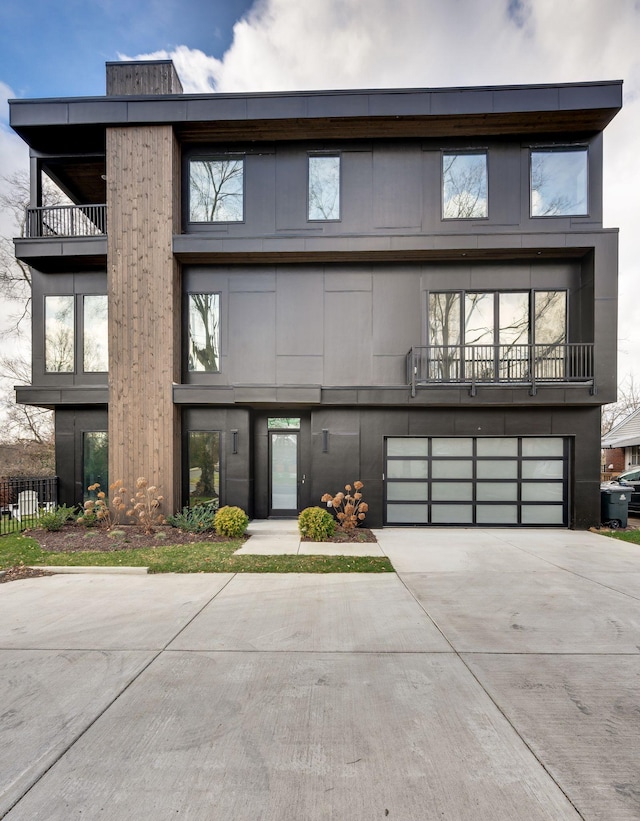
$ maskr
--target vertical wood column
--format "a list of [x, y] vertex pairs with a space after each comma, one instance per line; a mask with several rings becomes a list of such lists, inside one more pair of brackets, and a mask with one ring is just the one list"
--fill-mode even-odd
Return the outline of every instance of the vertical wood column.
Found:
[[106, 142], [109, 326], [109, 481], [122, 479], [128, 491], [134, 491], [136, 478], [143, 476], [158, 487], [165, 500], [162, 509], [166, 516], [180, 507], [180, 452], [179, 419], [172, 395], [173, 383], [180, 380], [180, 296], [179, 269], [172, 252], [172, 237], [179, 218], [180, 175], [179, 170], [179, 150], [171, 126], [149, 126], [108, 128]]

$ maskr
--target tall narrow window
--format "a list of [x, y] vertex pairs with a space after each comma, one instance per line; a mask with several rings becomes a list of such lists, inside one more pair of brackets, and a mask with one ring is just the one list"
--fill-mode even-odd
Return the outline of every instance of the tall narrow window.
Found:
[[83, 433], [83, 490], [85, 499], [92, 495], [96, 496], [86, 489], [97, 482], [103, 492], [108, 493], [108, 435], [106, 431], [95, 431]]
[[443, 189], [442, 214], [444, 219], [471, 219], [486, 218], [488, 214], [487, 185], [487, 156], [485, 152], [470, 153], [443, 153]]
[[573, 215], [586, 215], [588, 211], [587, 180], [587, 163], [588, 153], [586, 148], [532, 150], [530, 168], [531, 204], [531, 217]]
[[219, 499], [220, 485], [220, 433], [216, 431], [190, 431], [188, 439], [189, 493], [189, 504], [193, 505], [205, 503]]
[[66, 296], [45, 296], [45, 372], [69, 373], [73, 372], [75, 367], [74, 348], [74, 298], [71, 294]]
[[83, 368], [85, 372], [106, 372], [108, 368], [108, 299], [106, 295], [85, 295], [83, 301]]
[[225, 158], [223, 159], [191, 159], [189, 166], [189, 218], [191, 222], [242, 222], [244, 215], [243, 211], [244, 177], [244, 159]]
[[194, 372], [219, 372], [219, 293], [211, 294], [188, 294], [188, 370]]
[[308, 220], [327, 221], [340, 219], [340, 156], [309, 156]]

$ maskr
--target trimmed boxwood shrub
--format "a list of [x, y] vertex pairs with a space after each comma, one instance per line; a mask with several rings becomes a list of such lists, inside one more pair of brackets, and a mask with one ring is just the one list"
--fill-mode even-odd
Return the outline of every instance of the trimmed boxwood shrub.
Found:
[[335, 519], [328, 511], [318, 507], [308, 507], [299, 514], [298, 523], [298, 528], [301, 535], [315, 541], [324, 541], [330, 539], [334, 534], [336, 526]]
[[245, 532], [249, 522], [248, 516], [241, 508], [234, 506], [224, 506], [217, 511], [214, 518], [214, 525], [216, 533], [231, 538], [240, 538]]

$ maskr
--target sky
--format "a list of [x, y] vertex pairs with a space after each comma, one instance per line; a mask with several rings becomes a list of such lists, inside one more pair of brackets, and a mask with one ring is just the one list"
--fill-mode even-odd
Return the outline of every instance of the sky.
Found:
[[[620, 228], [619, 311], [619, 382], [633, 375], [640, 383], [640, 257], [634, 243], [640, 227], [640, 46], [640, 0], [362, 0], [118, 0], [2, 0], [0, 7], [0, 177], [27, 166], [27, 149], [9, 128], [7, 98], [98, 96], [105, 94], [105, 62], [118, 59], [173, 58], [186, 92], [211, 93], [217, 92], [357, 88], [466, 86], [533, 83], [556, 83], [623, 79], [624, 107], [605, 132], [604, 226]], [[9, 230], [6, 215], [0, 214], [0, 232]]]

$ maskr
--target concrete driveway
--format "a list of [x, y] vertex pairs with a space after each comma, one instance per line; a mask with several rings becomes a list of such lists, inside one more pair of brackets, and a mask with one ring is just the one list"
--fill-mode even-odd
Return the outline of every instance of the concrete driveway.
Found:
[[395, 575], [65, 575], [14, 582], [0, 587], [0, 816], [9, 819], [128, 819], [279, 820], [517, 821], [640, 818], [640, 549], [593, 534], [562, 531], [384, 529], [377, 536], [398, 571]]

